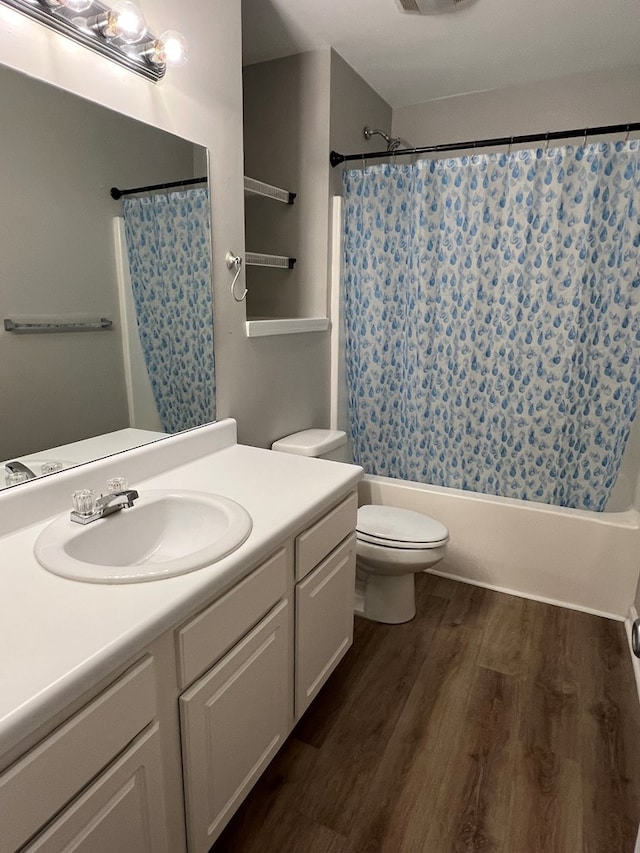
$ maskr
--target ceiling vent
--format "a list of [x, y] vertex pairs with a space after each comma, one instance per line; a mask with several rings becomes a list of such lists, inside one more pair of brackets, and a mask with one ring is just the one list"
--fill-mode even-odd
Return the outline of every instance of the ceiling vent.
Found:
[[450, 13], [472, 4], [476, 0], [398, 0], [401, 7], [404, 12], [422, 15], [434, 15]]

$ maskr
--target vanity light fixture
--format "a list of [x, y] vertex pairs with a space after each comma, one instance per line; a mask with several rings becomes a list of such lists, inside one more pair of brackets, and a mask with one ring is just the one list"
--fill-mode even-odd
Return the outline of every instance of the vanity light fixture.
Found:
[[129, 0], [120, 0], [110, 7], [99, 0], [0, 0], [0, 3], [16, 10], [154, 82], [160, 80], [164, 76], [167, 66], [179, 66], [186, 62], [187, 54], [185, 38], [179, 33], [170, 29], [158, 37], [148, 32], [143, 15], [137, 5]]

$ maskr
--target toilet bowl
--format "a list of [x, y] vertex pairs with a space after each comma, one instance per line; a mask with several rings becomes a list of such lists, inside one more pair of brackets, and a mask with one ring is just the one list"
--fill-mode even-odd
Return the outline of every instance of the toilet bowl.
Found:
[[444, 557], [449, 536], [447, 528], [439, 522], [423, 514], [395, 507], [376, 505], [363, 505], [358, 510], [357, 531], [356, 611], [367, 618], [391, 624], [398, 624], [411, 620], [415, 615], [415, 582], [414, 575], [434, 565]]
[[[415, 574], [433, 566], [444, 557], [449, 536], [447, 528], [439, 522], [423, 514], [396, 507], [376, 505], [364, 505], [359, 508], [356, 529], [356, 585], [355, 612], [374, 621], [397, 624], [409, 621], [415, 616]], [[273, 450], [311, 457], [345, 461], [346, 433], [336, 430], [310, 429], [283, 438], [271, 444]]]

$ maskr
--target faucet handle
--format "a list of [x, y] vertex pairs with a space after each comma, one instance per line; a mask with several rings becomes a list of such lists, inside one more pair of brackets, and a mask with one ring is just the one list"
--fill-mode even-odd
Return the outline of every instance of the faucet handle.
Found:
[[128, 487], [128, 482], [126, 478], [122, 477], [113, 477], [107, 481], [106, 488], [107, 486], [107, 494], [125, 491]]
[[22, 471], [15, 471], [5, 470], [5, 482], [6, 486], [10, 486], [18, 484], [24, 482], [28, 482], [28, 476], [26, 472]]
[[83, 489], [74, 492], [72, 498], [74, 511], [81, 516], [89, 516], [95, 512], [98, 498], [97, 494], [94, 490], [88, 489]]
[[41, 469], [41, 473], [44, 475], [56, 472], [63, 470], [64, 466], [62, 462], [56, 461], [47, 461], [42, 464]]

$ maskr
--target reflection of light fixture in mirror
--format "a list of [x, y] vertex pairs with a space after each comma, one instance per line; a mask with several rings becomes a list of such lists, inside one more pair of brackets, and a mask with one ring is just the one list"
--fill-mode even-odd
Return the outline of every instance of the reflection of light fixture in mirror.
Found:
[[71, 11], [80, 12], [86, 11], [92, 4], [93, 0], [46, 0], [47, 5], [53, 9], [56, 9], [62, 7], [70, 9]]
[[0, 0], [0, 4], [13, 8], [83, 45], [153, 81], [157, 81], [163, 77], [168, 65], [182, 65], [186, 60], [186, 47], [184, 38], [176, 31], [168, 31], [159, 37], [147, 32], [143, 15], [136, 5], [128, 0], [120, 0], [111, 7], [106, 5], [100, 0]]

